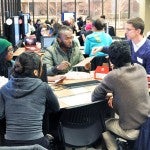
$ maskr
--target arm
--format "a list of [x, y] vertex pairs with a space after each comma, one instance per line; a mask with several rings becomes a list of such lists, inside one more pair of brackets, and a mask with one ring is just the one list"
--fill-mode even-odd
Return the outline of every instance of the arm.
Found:
[[46, 64], [47, 70], [47, 75], [54, 75], [58, 74], [59, 71], [57, 70], [56, 66], [54, 66], [53, 56], [52, 55], [50, 51], [48, 50], [47, 49], [45, 53], [42, 62], [43, 60], [43, 64]]
[[106, 47], [100, 46], [98, 47], [94, 47], [92, 50], [92, 54], [96, 54], [98, 52], [104, 52], [104, 53], [108, 54], [109, 47], [105, 46]]
[[0, 93], [0, 119], [4, 118], [4, 107], [5, 109], [4, 105], [4, 101], [2, 97], [1, 90]]
[[90, 43], [88, 39], [88, 36], [87, 36], [84, 43], [84, 51], [86, 55], [90, 55], [91, 51], [90, 53]]
[[150, 74], [150, 49], [149, 52], [146, 56], [147, 56], [145, 69], [146, 69], [147, 74]]
[[101, 82], [94, 90], [92, 94], [92, 101], [105, 100], [103, 99], [108, 100], [111, 95], [107, 93], [111, 93], [113, 92], [113, 88], [114, 84], [113, 85], [114, 79], [114, 74], [110, 72], [110, 74], [109, 72], [107, 76], [105, 76], [105, 77]]
[[56, 96], [49, 85], [47, 83], [46, 85], [47, 91], [46, 95], [46, 99], [47, 109], [53, 112], [55, 112], [59, 111], [60, 108], [58, 100]]

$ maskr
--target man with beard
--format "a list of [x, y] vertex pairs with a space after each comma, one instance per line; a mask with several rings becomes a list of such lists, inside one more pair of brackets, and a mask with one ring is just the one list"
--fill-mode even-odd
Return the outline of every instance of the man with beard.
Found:
[[78, 63], [84, 59], [84, 57], [82, 53], [79, 48], [78, 43], [74, 40], [73, 33], [72, 29], [68, 26], [63, 25], [58, 32], [58, 34], [56, 40], [53, 45], [48, 48], [47, 49], [44, 56], [43, 61], [44, 65], [45, 63], [47, 67], [47, 75], [53, 76], [54, 75], [60, 74], [64, 74], [68, 72], [68, 71], [72, 69], [72, 66], [76, 65]]

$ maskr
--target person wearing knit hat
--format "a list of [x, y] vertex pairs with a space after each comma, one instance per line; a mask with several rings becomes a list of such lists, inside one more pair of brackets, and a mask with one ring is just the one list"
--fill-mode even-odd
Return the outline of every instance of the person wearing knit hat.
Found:
[[13, 66], [14, 62], [12, 59], [13, 59], [13, 48], [12, 43], [11, 43], [7, 40], [3, 38], [0, 38], [0, 76], [4, 76], [4, 77], [8, 78], [8, 70]]
[[0, 38], [0, 54], [4, 52], [6, 50], [7, 50], [8, 47], [13, 45], [8, 41], [5, 39]]

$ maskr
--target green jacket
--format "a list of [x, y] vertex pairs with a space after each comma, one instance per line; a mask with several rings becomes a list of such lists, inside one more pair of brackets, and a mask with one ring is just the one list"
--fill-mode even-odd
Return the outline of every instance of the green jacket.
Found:
[[[72, 44], [73, 44], [72, 48], [70, 49], [66, 52], [63, 51], [60, 47], [57, 41], [53, 44], [53, 45], [46, 49], [46, 51], [43, 58], [43, 64], [46, 64], [47, 68], [47, 75], [51, 75], [51, 76], [59, 74], [64, 74], [68, 72], [68, 71], [72, 69], [72, 66], [76, 65], [78, 63], [84, 59], [84, 57], [82, 53], [79, 48], [78, 44], [77, 44], [74, 40]], [[56, 67], [63, 61], [68, 61], [71, 65], [67, 70], [61, 71], [57, 70], [57, 68]]]

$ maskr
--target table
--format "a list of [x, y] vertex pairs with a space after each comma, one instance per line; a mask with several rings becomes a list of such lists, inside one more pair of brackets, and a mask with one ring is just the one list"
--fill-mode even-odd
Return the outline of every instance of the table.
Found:
[[[54, 92], [58, 98], [60, 106], [60, 108], [68, 107], [82, 104], [90, 103], [91, 101], [91, 96], [92, 92], [95, 88], [100, 82], [98, 83], [94, 83], [93, 85], [91, 84], [70, 87], [66, 87], [65, 85], [72, 83], [79, 83], [83, 84], [89, 81], [92, 81], [93, 83], [94, 79], [92, 77], [91, 79], [73, 80], [63, 80], [65, 81], [61, 84], [55, 85], [53, 83], [49, 83], [52, 88]], [[97, 81], [99, 80], [94, 80]]]
[[[24, 52], [26, 51], [25, 48], [26, 47], [22, 47], [18, 48], [13, 54], [13, 57], [17, 57], [18, 56]], [[45, 53], [43, 53], [34, 51], [32, 52], [35, 52], [41, 56]]]

